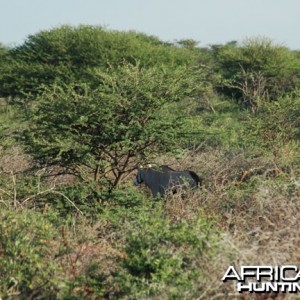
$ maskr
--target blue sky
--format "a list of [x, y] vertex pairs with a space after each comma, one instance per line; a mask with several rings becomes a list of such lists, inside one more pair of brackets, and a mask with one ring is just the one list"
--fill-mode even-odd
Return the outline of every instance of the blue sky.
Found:
[[201, 46], [228, 42], [234, 40], [240, 41], [248, 37], [261, 36], [269, 37], [277, 43], [283, 44], [292, 49], [300, 49], [300, 39], [299, 35], [300, 21], [300, 0], [0, 0], [1, 15], [0, 20], [0, 42], [12, 46], [23, 42], [28, 35], [64, 24], [77, 25], [81, 24], [100, 25], [119, 30], [134, 30], [157, 36], [166, 41], [172, 41], [187, 38], [191, 38], [199, 41]]

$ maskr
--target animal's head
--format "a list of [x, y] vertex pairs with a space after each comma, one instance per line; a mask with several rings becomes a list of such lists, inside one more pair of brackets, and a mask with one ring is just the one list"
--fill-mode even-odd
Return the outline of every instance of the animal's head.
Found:
[[[137, 172], [136, 179], [135, 177], [134, 183], [135, 185], [139, 185], [143, 183], [144, 181], [144, 176], [145, 168], [143, 166], [139, 166]], [[147, 168], [151, 168], [152, 166], [153, 165], [149, 164], [148, 163]]]

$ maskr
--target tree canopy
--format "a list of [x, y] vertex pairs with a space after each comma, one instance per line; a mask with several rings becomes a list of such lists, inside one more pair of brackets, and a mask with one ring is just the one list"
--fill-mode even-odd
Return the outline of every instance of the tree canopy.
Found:
[[[170, 151], [175, 145], [176, 136], [181, 128], [182, 120], [178, 118], [174, 119], [161, 115], [161, 110], [165, 104], [172, 102], [179, 101], [182, 97], [189, 96], [196, 92], [192, 81], [184, 78], [188, 70], [183, 68], [171, 73], [160, 68], [150, 68], [146, 69], [126, 64], [115, 69], [110, 73], [97, 73], [98, 78], [101, 83], [97, 89], [91, 89], [87, 84], [68, 85], [63, 87], [55, 86], [45, 89], [31, 111], [31, 122], [25, 136], [25, 142], [31, 154], [45, 164], [55, 164], [63, 166], [81, 176], [92, 174], [94, 180], [98, 180], [99, 176], [108, 180], [113, 187], [145, 157], [163, 151]], [[84, 166], [85, 172], [80, 171]]]
[[228, 43], [222, 46], [212, 48], [216, 58], [216, 69], [222, 76], [222, 80], [220, 86], [225, 95], [232, 96], [246, 106], [255, 111], [262, 102], [275, 100], [285, 93], [291, 91], [300, 84], [298, 76], [300, 68], [299, 60], [294, 53], [284, 46], [275, 44], [270, 39], [264, 38], [253, 38], [245, 40], [241, 45], [235, 42]]
[[64, 26], [46, 31], [42, 31], [34, 35], [29, 36], [27, 40], [21, 45], [9, 50], [9, 55], [0, 64], [0, 91], [4, 96], [22, 97], [29, 94], [33, 96], [41, 92], [41, 88], [56, 83], [67, 83], [76, 82], [86, 83], [92, 86], [96, 83], [93, 81], [94, 68], [104, 70], [111, 67], [115, 67], [125, 62], [133, 64], [138, 64], [142, 67], [149, 67], [162, 64], [175, 68], [179, 65], [183, 65], [188, 63], [190, 59], [186, 53], [187, 49], [182, 49], [166, 43], [161, 42], [158, 38], [135, 32], [125, 32], [111, 31], [101, 27], [82, 25], [78, 27]]

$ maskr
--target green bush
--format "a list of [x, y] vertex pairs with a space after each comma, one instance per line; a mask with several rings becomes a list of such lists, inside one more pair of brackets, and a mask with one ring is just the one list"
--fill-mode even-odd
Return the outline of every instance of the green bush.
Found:
[[257, 117], [249, 121], [249, 123], [252, 127], [261, 137], [267, 147], [270, 147], [275, 144], [279, 147], [281, 147], [285, 144], [291, 141], [295, 141], [299, 140], [300, 134], [300, 121], [299, 117], [300, 113], [300, 96], [299, 91], [295, 91], [294, 93], [288, 94], [278, 99], [275, 103], [271, 103], [267, 104], [258, 112]]
[[294, 53], [284, 46], [274, 44], [272, 41], [266, 38], [254, 38], [245, 40], [242, 44], [230, 43], [224, 46], [214, 48], [217, 69], [223, 77], [220, 86], [220, 90], [228, 96], [233, 97], [243, 105], [250, 108], [254, 112], [265, 102], [276, 100], [277, 98], [299, 86], [299, 75], [300, 61]]
[[126, 232], [125, 236], [124, 258], [119, 260], [119, 268], [115, 275], [114, 281], [117, 285], [118, 297], [126, 299], [138, 299], [152, 297], [158, 297], [178, 299], [192, 299], [202, 287], [198, 284], [202, 277], [201, 266], [205, 261], [211, 257], [216, 249], [217, 235], [217, 231], [213, 227], [213, 222], [202, 214], [196, 214], [195, 219], [188, 222], [183, 220], [177, 223], [173, 223], [164, 215], [158, 204], [150, 210], [141, 211], [134, 220], [124, 222], [121, 230]]
[[298, 91], [293, 92], [295, 93], [288, 94], [278, 99], [278, 101], [266, 104], [263, 109], [259, 110], [255, 118], [249, 118], [248, 126], [252, 136], [258, 136], [258, 146], [267, 150], [274, 156], [277, 166], [283, 170], [290, 170], [292, 166], [299, 163], [299, 155], [300, 121], [299, 117], [300, 113], [300, 96]]
[[191, 149], [206, 150], [219, 148], [230, 149], [240, 149], [247, 148], [254, 145], [257, 141], [257, 137], [255, 135], [249, 134], [249, 111], [242, 109], [238, 105], [227, 99], [218, 99], [214, 107], [214, 112], [204, 111], [198, 112], [188, 118], [187, 119], [181, 132], [178, 139], [184, 149], [188, 148]]
[[[143, 67], [151, 67], [162, 64], [171, 66], [186, 65], [191, 59], [188, 50], [179, 48], [162, 42], [157, 38], [133, 32], [120, 32], [107, 30], [101, 27], [81, 25], [77, 27], [65, 26], [44, 31], [28, 37], [24, 44], [8, 50], [8, 54], [0, 62], [0, 94], [13, 96], [15, 102], [20, 100], [24, 104], [24, 94], [34, 96], [41, 92], [42, 85], [47, 86], [56, 83], [60, 84], [79, 83], [87, 83], [94, 88], [98, 87], [94, 77], [94, 69], [100, 69], [104, 71], [109, 67], [116, 67], [121, 64], [126, 63], [134, 64], [139, 60]], [[0, 55], [5, 49], [0, 48]]]
[[119, 66], [104, 73], [98, 70], [97, 75], [100, 87], [93, 89], [86, 84], [76, 85], [72, 84], [63, 86], [56, 85], [45, 90], [26, 117], [29, 123], [29, 129], [21, 133], [21, 137], [26, 146], [26, 150], [42, 165], [58, 165], [65, 168], [86, 182], [93, 180], [105, 189], [113, 190], [131, 170], [144, 158], [176, 148], [176, 137], [183, 123], [183, 119], [175, 116], [168, 117], [161, 112], [165, 105], [179, 101], [185, 97], [195, 95], [202, 86], [197, 82], [202, 73], [192, 71], [185, 67], [169, 70], [162, 67], [143, 68], [129, 64]]
[[44, 298], [50, 298], [55, 295], [60, 285], [60, 268], [53, 260], [55, 255], [51, 246], [55, 239], [55, 229], [51, 221], [39, 213], [32, 211], [24, 211], [22, 212], [1, 210], [0, 217], [0, 296], [5, 298], [10, 297], [16, 297], [20, 294], [23, 299], [43, 295]]

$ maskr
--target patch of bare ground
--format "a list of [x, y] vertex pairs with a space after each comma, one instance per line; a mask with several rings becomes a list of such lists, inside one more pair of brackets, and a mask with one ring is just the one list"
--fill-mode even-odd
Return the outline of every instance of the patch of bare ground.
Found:
[[14, 174], [23, 172], [31, 167], [32, 163], [32, 160], [30, 156], [25, 154], [21, 147], [16, 146], [12, 146], [14, 147], [11, 147], [7, 150], [2, 147], [0, 147], [0, 175]]

